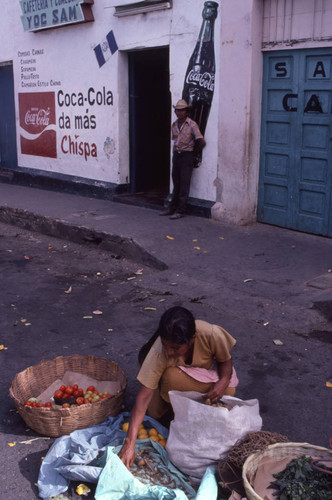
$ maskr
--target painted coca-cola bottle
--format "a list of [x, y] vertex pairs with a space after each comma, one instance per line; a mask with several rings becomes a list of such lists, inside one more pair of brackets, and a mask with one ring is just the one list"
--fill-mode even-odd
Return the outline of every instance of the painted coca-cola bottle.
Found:
[[[205, 1], [202, 13], [203, 19], [198, 39], [187, 68], [182, 95], [182, 98], [186, 100], [191, 107], [189, 116], [197, 123], [203, 135], [204, 135], [210, 111], [214, 91], [215, 81], [215, 65], [214, 42], [214, 23], [217, 16], [218, 3], [213, 1]], [[202, 154], [196, 155], [195, 167], [201, 163]]]

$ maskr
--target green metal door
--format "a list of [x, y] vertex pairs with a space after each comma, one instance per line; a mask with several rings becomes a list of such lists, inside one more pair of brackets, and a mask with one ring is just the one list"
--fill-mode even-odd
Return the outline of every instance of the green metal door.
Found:
[[332, 103], [332, 48], [316, 50], [296, 50], [265, 53], [264, 58], [261, 144], [258, 204], [258, 221], [316, 234], [332, 236]]

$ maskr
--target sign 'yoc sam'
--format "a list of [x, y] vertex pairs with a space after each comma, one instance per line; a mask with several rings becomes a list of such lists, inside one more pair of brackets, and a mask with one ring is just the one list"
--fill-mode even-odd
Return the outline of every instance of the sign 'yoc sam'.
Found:
[[95, 0], [20, 0], [22, 12], [21, 20], [25, 31], [37, 31], [50, 28], [54, 28], [66, 25], [94, 21], [94, 19], [91, 7]]

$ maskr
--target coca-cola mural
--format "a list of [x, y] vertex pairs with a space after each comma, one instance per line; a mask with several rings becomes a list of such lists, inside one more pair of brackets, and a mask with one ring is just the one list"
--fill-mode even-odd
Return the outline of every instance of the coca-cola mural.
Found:
[[[185, 77], [182, 94], [182, 98], [186, 100], [191, 107], [189, 116], [197, 123], [204, 136], [207, 124], [213, 97], [215, 85], [215, 65], [214, 42], [214, 25], [217, 15], [218, 3], [213, 1], [205, 1], [202, 13], [203, 20], [197, 42], [189, 61]], [[198, 166], [202, 157], [201, 152], [196, 159], [196, 166]]]
[[34, 93], [19, 93], [19, 100], [20, 130], [21, 153], [24, 154], [53, 158], [57, 158], [55, 98], [55, 92], [38, 92]]
[[[50, 29], [37, 39], [29, 39], [26, 32], [20, 39], [14, 66], [19, 120], [18, 163], [22, 167], [114, 183], [127, 183], [130, 177], [128, 169], [130, 152], [130, 146], [125, 133], [128, 129], [127, 88], [120, 83], [124, 66], [119, 62], [115, 32], [120, 29], [120, 21], [116, 20], [112, 26], [101, 23], [101, 29], [89, 30], [84, 27], [54, 33]], [[198, 124], [202, 133], [206, 131], [215, 86], [214, 27], [218, 9], [218, 2], [200, 0], [194, 10], [203, 16], [200, 30], [196, 15], [190, 16], [188, 36], [196, 29], [197, 43], [189, 52], [193, 50], [186, 73], [179, 76], [183, 83], [183, 96], [191, 106], [191, 116]], [[132, 27], [123, 39], [124, 44], [140, 47], [143, 43], [136, 33], [137, 18], [132, 17]], [[79, 48], [76, 43], [81, 29], [87, 34], [84, 47]], [[151, 29], [159, 44], [159, 24], [151, 20]], [[180, 1], [176, 9], [181, 20], [184, 9]], [[102, 52], [102, 57], [96, 58], [100, 47], [109, 49]], [[107, 33], [105, 45], [99, 33]], [[172, 13], [162, 12], [160, 19]], [[178, 69], [180, 65], [175, 59], [175, 65]], [[65, 50], [68, 46], [72, 47], [71, 51]]]

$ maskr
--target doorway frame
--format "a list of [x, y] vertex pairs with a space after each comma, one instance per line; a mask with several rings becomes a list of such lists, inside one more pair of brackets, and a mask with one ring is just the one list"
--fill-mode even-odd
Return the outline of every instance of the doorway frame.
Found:
[[[161, 59], [164, 61], [167, 57], [167, 79], [162, 90], [162, 95], [167, 97], [156, 101], [160, 110], [160, 117], [166, 117], [158, 122], [160, 127], [164, 127], [161, 137], [166, 135], [166, 139], [161, 141], [163, 152], [160, 157], [164, 159], [161, 165], [160, 175], [157, 173], [153, 180], [156, 190], [161, 186], [161, 192], [163, 192], [163, 202], [169, 194], [170, 186], [171, 158], [171, 137], [170, 133], [171, 127], [171, 107], [169, 45], [166, 46], [154, 47], [133, 50], [127, 53], [128, 79], [128, 118], [129, 140], [129, 176], [128, 189], [129, 193], [134, 194], [145, 190], [147, 192], [151, 189], [149, 180], [149, 168], [151, 168], [151, 158], [147, 157], [147, 170], [142, 170], [141, 162], [144, 162], [144, 154], [139, 150], [140, 140], [137, 133], [140, 129], [140, 113], [142, 114], [142, 105], [149, 105], [150, 98], [152, 102], [151, 108], [155, 113], [156, 106], [152, 99], [157, 97], [150, 94], [148, 89], [146, 94], [142, 100], [142, 96], [140, 86], [144, 80], [137, 79], [137, 67], [138, 61], [135, 61], [133, 54], [141, 55], [150, 53], [151, 63], [158, 52], [164, 51]], [[155, 145], [155, 141], [151, 135], [151, 131], [156, 132], [152, 125], [147, 128], [149, 134], [146, 138], [146, 142], [143, 145], [150, 154]], [[141, 120], [141, 124], [145, 127], [144, 121]], [[138, 177], [143, 173], [143, 179]], [[142, 189], [142, 183], [147, 186]], [[149, 57], [148, 56], [145, 62], [148, 63]], [[145, 181], [144, 174], [146, 175]]]

